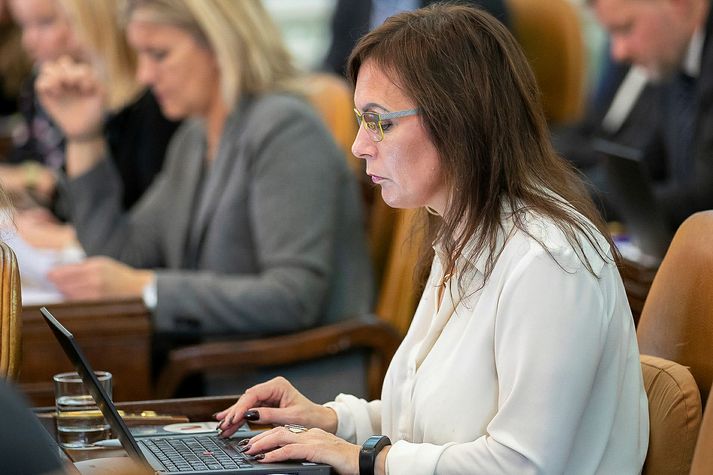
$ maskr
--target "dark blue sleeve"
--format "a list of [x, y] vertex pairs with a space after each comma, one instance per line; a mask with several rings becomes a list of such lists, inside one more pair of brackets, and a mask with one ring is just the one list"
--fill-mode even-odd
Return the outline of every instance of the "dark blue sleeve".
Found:
[[62, 466], [59, 457], [57, 446], [18, 393], [4, 381], [0, 380], [0, 413], [2, 413], [2, 422], [0, 426], [0, 459], [3, 473], [21, 475], [28, 475], [43, 474], [55, 471], [61, 470]]

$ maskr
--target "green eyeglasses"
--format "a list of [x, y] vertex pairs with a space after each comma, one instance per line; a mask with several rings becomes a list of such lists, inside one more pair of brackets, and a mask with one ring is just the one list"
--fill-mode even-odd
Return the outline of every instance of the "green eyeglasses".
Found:
[[418, 115], [418, 109], [413, 109], [380, 114], [373, 112], [360, 112], [355, 107], [354, 111], [356, 115], [358, 124], [360, 125], [364, 124], [365, 129], [371, 139], [375, 142], [379, 142], [383, 140], [384, 136], [384, 130], [389, 128], [392, 124], [384, 121], [392, 119], [416, 115]]

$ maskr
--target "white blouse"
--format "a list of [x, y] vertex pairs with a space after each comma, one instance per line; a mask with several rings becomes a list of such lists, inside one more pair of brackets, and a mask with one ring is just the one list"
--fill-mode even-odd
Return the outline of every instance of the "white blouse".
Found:
[[[641, 471], [648, 444], [648, 406], [643, 384], [634, 325], [619, 272], [611, 260], [603, 261], [584, 237], [582, 242], [597, 278], [582, 264], [573, 247], [551, 221], [528, 217], [528, 231], [544, 243], [547, 249], [521, 230], [513, 230], [485, 286], [481, 288], [484, 258], [466, 254], [458, 263], [460, 269], [467, 264], [474, 266], [476, 276], [460, 299], [456, 276], [447, 282], [439, 309], [437, 287], [443, 276], [442, 258], [436, 253], [429, 280], [407, 335], [393, 358], [384, 382], [382, 400], [369, 402], [344, 394], [328, 405], [337, 411], [338, 435], [359, 445], [372, 434], [386, 434], [394, 443], [386, 458], [388, 474], [635, 474]], [[607, 243], [597, 234], [605, 251], [610, 252]]]

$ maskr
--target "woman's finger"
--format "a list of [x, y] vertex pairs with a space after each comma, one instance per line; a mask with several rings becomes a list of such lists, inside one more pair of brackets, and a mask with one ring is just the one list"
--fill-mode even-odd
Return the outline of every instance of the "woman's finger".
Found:
[[279, 462], [287, 460], [306, 460], [311, 462], [315, 461], [313, 456], [316, 445], [299, 443], [292, 443], [263, 453], [263, 457], [258, 460], [262, 463], [270, 463]]
[[245, 451], [246, 454], [253, 455], [266, 452], [285, 445], [299, 442], [299, 437], [303, 438], [308, 437], [308, 429], [301, 433], [291, 431], [283, 426], [281, 426], [261, 433], [253, 437], [247, 445], [251, 448]]

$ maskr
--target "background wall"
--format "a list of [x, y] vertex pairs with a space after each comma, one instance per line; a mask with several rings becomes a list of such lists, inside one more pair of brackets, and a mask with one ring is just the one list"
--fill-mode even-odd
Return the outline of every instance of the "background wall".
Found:
[[329, 45], [331, 35], [330, 28], [330, 21], [337, 0], [263, 0], [264, 5], [270, 12], [280, 28], [287, 43], [299, 66], [308, 70], [319, 67]]

